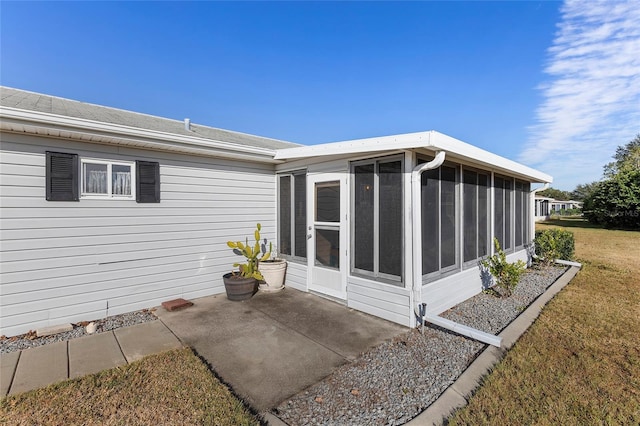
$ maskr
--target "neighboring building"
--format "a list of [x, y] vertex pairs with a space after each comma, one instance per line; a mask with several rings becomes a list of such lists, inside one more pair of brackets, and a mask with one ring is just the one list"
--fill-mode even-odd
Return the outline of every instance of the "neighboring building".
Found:
[[531, 184], [552, 182], [550, 176], [434, 131], [309, 146], [305, 146], [2, 87], [0, 112], [2, 145], [0, 153], [1, 249], [0, 334], [13, 335], [43, 326], [93, 319], [159, 305], [163, 301], [180, 297], [190, 299], [224, 292], [222, 277], [237, 259], [224, 242], [245, 239], [260, 221], [265, 237], [277, 242], [278, 253], [289, 260], [286, 286], [327, 296], [356, 309], [408, 326], [415, 325], [415, 306], [424, 301], [430, 313], [437, 314], [480, 292], [483, 286], [477, 262], [492, 252], [492, 237], [497, 237], [510, 260], [527, 259], [526, 245], [532, 241], [534, 208]]
[[535, 195], [535, 199], [534, 216], [536, 222], [545, 220], [549, 219], [551, 210], [551, 202], [556, 201], [552, 198]]
[[558, 200], [554, 200], [550, 202], [550, 207], [552, 212], [558, 212], [577, 209], [582, 209], [583, 202], [571, 200], [566, 201]]
[[543, 221], [549, 219], [552, 214], [561, 214], [568, 210], [582, 209], [583, 202], [571, 200], [567, 201], [556, 200], [552, 198], [535, 195], [535, 204], [534, 213], [535, 221]]

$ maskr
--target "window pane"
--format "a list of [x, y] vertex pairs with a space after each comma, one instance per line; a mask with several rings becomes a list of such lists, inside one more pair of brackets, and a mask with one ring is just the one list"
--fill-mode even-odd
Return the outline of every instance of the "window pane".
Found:
[[511, 180], [505, 179], [504, 182], [504, 240], [503, 249], [511, 249], [512, 232], [511, 228], [512, 212], [512, 187]]
[[354, 268], [373, 272], [374, 262], [373, 232], [374, 214], [374, 164], [369, 164], [354, 167], [355, 181], [354, 195], [355, 199], [354, 226], [354, 236], [355, 240], [354, 245], [355, 256], [354, 263]]
[[502, 248], [504, 244], [504, 189], [503, 191], [504, 182], [502, 178], [495, 177], [494, 182], [494, 193], [495, 201], [494, 212], [495, 220], [494, 227], [495, 237], [498, 241]]
[[516, 182], [515, 185], [515, 245], [517, 247], [523, 245], [523, 220], [523, 186], [521, 182]]
[[108, 194], [108, 187], [107, 164], [101, 164], [83, 163], [84, 170], [84, 174], [83, 178], [84, 190], [83, 192], [93, 194]]
[[339, 252], [340, 248], [339, 243], [339, 230], [320, 229], [316, 229], [316, 236], [315, 240], [316, 244], [316, 260], [315, 264], [319, 266], [325, 266], [335, 268], [339, 268]]
[[287, 255], [292, 255], [291, 246], [291, 176], [282, 176], [279, 180], [279, 239], [278, 252]]
[[477, 208], [477, 173], [469, 171], [464, 171], [463, 197], [464, 209], [463, 213], [464, 217], [463, 236], [464, 234], [464, 261], [470, 261], [477, 258]]
[[455, 186], [456, 168], [442, 166], [441, 169], [441, 263], [440, 267], [445, 268], [456, 264], [456, 201]]
[[478, 176], [478, 232], [478, 257], [486, 256], [489, 253], [488, 248], [488, 224], [488, 210], [489, 212], [488, 203], [489, 198], [488, 195], [488, 176], [482, 174]]
[[439, 270], [439, 234], [438, 230], [439, 216], [439, 169], [424, 171], [421, 178], [422, 228], [422, 273], [427, 274]]
[[395, 162], [379, 163], [379, 251], [379, 272], [385, 273], [397, 276], [402, 276], [402, 252], [403, 248], [402, 221], [402, 207], [403, 202], [402, 195], [402, 165], [401, 161], [393, 161]]
[[131, 166], [125, 165], [112, 165], [112, 195], [124, 195], [131, 196]]
[[296, 174], [294, 177], [294, 213], [295, 251], [294, 255], [298, 257], [306, 258], [307, 254], [307, 233], [306, 226], [307, 228], [306, 189], [306, 174]]
[[316, 221], [321, 222], [340, 222], [340, 189], [339, 182], [328, 182], [326, 183], [316, 184]]
[[529, 194], [531, 190], [530, 183], [525, 183], [523, 187], [523, 210], [524, 208], [523, 215], [523, 243], [528, 244], [530, 241], [530, 234], [529, 236], [530, 230], [530, 201]]

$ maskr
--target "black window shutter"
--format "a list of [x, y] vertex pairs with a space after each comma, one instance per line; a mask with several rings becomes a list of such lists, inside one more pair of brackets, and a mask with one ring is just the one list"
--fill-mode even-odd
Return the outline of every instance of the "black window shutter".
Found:
[[139, 203], [160, 203], [160, 183], [159, 162], [137, 161], [136, 164], [136, 201]]
[[46, 151], [46, 201], [79, 201], [79, 186], [78, 177], [79, 171], [77, 154], [60, 153]]

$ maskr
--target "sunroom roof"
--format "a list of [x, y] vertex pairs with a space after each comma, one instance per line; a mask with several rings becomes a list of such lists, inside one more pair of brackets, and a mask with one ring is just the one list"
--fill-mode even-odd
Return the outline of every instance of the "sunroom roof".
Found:
[[522, 177], [534, 182], [549, 183], [553, 180], [551, 176], [517, 162], [508, 159], [435, 131], [420, 132], [347, 141], [280, 149], [276, 151], [275, 160], [288, 160], [323, 157], [351, 155], [369, 153], [378, 153], [386, 151], [392, 151], [418, 149], [423, 148], [432, 151], [445, 151], [449, 159], [459, 159], [499, 172]]

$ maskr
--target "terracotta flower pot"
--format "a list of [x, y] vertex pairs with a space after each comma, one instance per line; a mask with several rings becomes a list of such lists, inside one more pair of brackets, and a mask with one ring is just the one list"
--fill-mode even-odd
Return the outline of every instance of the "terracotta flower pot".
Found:
[[256, 293], [258, 288], [256, 278], [246, 278], [238, 276], [234, 276], [231, 272], [223, 276], [223, 279], [228, 299], [234, 301], [248, 300]]

